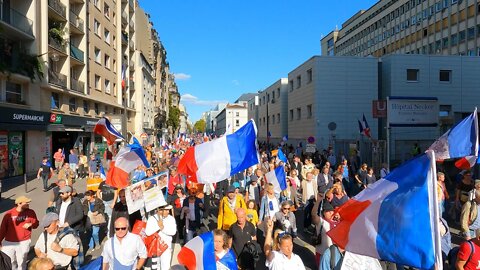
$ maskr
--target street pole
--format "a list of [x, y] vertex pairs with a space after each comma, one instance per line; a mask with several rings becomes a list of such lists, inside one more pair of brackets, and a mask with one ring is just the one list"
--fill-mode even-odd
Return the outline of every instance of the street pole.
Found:
[[268, 107], [269, 101], [267, 98], [266, 107], [266, 115], [267, 121], [266, 125], [267, 133], [267, 152], [269, 152], [270, 148], [269, 142], [270, 138], [269, 133], [269, 114]]
[[122, 87], [122, 94], [124, 98], [123, 103], [123, 110], [124, 112], [122, 118], [122, 135], [125, 136], [125, 139], [128, 144], [128, 142], [127, 125], [127, 104], [128, 98], [127, 100], [127, 95], [126, 88], [127, 90], [126, 84], [126, 82], [124, 87]]

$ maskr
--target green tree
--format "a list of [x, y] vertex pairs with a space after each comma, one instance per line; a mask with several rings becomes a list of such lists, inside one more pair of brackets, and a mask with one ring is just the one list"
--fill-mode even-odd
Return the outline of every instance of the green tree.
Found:
[[201, 119], [199, 120], [194, 124], [194, 128], [196, 132], [200, 132], [201, 133], [205, 132], [206, 127], [206, 123], [205, 120]]
[[172, 127], [172, 129], [175, 133], [178, 129], [180, 124], [180, 111], [177, 107], [171, 106], [169, 108], [169, 114], [168, 118], [167, 123], [168, 126]]

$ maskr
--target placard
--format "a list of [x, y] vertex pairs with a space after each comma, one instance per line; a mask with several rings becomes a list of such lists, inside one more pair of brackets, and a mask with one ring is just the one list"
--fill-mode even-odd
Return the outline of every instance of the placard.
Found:
[[145, 190], [143, 195], [144, 195], [145, 208], [147, 212], [151, 211], [161, 206], [166, 204], [166, 202], [163, 194], [162, 191], [159, 186], [151, 186], [149, 189]]
[[352, 253], [347, 251], [344, 256], [341, 268], [341, 270], [382, 270], [381, 264], [380, 264], [379, 260], [374, 258], [357, 254]]
[[145, 188], [144, 185], [144, 181], [140, 181], [140, 182], [133, 184], [132, 185], [127, 187], [125, 192], [128, 211], [129, 215], [139, 210], [144, 207], [144, 195], [143, 193]]

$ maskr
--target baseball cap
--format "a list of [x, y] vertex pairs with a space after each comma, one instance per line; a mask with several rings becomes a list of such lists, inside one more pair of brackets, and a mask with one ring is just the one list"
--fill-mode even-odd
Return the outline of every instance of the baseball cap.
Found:
[[322, 212], [330, 211], [334, 211], [334, 207], [330, 204], [332, 203], [326, 202], [324, 202], [323, 205]]
[[41, 228], [45, 228], [49, 226], [54, 221], [59, 220], [59, 215], [53, 212], [49, 212], [43, 217], [39, 225]]
[[66, 186], [59, 190], [60, 193], [63, 193], [72, 192], [72, 188], [70, 186]]
[[173, 206], [168, 204], [169, 205], [166, 205], [160, 208], [163, 209], [169, 210], [173, 209]]
[[31, 201], [31, 199], [27, 197], [22, 195], [22, 196], [17, 197], [15, 200], [15, 204], [24, 203], [30, 203]]
[[227, 190], [227, 193], [231, 193], [235, 192], [235, 187], [233, 186], [229, 186]]

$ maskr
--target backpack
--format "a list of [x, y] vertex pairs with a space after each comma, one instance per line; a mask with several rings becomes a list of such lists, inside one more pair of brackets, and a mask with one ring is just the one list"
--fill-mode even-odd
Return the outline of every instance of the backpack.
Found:
[[11, 261], [11, 258], [6, 254], [4, 252], [0, 251], [0, 269], [10, 270], [14, 269], [12, 267]]
[[[455, 270], [456, 268], [456, 264], [459, 250], [459, 246], [452, 248], [449, 252], [447, 256], [447, 259], [451, 270]], [[466, 262], [467, 263], [469, 262], [472, 257], [475, 250], [475, 249], [471, 241], [469, 240], [467, 241], [470, 246], [471, 252]]]
[[[57, 236], [54, 242], [59, 243], [63, 238], [64, 237], [69, 234], [73, 234], [79, 246], [78, 255], [74, 257], [72, 257], [72, 261], [70, 263], [71, 269], [80, 269], [80, 267], [83, 263], [84, 261], [83, 246], [82, 242], [80, 238], [72, 228], [68, 227], [58, 232]], [[44, 237], [45, 247], [45, 252], [46, 254], [48, 250], [47, 243], [47, 233], [45, 230], [43, 233]]]

